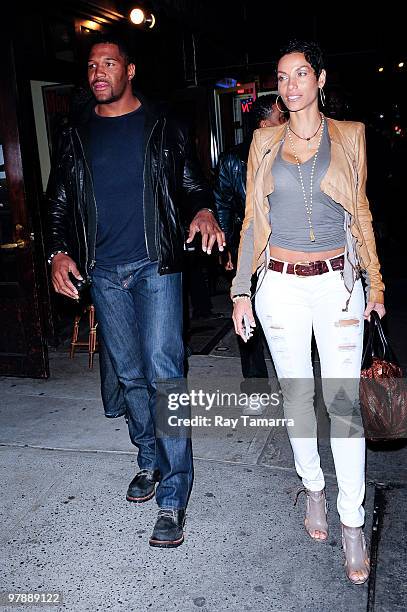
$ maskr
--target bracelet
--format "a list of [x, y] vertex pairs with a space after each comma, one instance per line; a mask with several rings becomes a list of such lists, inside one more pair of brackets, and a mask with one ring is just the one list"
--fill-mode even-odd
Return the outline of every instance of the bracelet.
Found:
[[249, 300], [250, 302], [251, 298], [250, 295], [246, 294], [238, 294], [232, 297], [232, 302], [235, 303], [239, 300], [244, 300], [242, 299]]
[[68, 255], [68, 252], [60, 250], [58, 250], [51, 254], [47, 261], [49, 265], [50, 264], [51, 264], [54, 257], [58, 254], [63, 254]]
[[215, 215], [215, 214], [213, 210], [209, 208], [203, 208], [199, 209], [198, 213], [204, 210], [209, 212], [213, 214], [212, 215], [216, 216]]

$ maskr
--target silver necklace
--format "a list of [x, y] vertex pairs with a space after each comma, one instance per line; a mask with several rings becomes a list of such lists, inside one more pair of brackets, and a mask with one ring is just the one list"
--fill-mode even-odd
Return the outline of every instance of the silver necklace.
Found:
[[299, 174], [305, 205], [309, 227], [309, 233], [310, 239], [313, 243], [315, 240], [315, 235], [312, 224], [313, 187], [313, 180], [316, 163], [317, 158], [324, 130], [325, 120], [323, 114], [320, 125], [321, 131], [317, 147], [316, 153], [315, 153], [311, 170], [310, 181], [310, 190], [309, 203], [307, 198], [303, 179], [299, 160], [293, 143], [289, 123], [287, 125], [286, 131], [296, 162]]

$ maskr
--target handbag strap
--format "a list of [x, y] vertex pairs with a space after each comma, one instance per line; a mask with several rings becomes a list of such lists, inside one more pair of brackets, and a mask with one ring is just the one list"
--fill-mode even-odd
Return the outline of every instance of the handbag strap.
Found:
[[375, 329], [375, 325], [372, 316], [369, 323], [368, 332], [368, 336], [365, 348], [363, 352], [362, 361], [362, 368], [363, 370], [367, 366], [366, 362], [367, 358], [367, 356], [373, 357], [373, 342]]
[[[388, 360], [395, 361], [396, 360], [384, 333], [379, 314], [373, 309], [371, 313], [369, 325], [368, 339], [366, 345], [363, 355], [362, 362], [362, 370], [367, 357], [369, 354], [371, 358], [376, 357], [383, 359], [387, 358]], [[375, 350], [375, 345], [374, 341], [376, 336], [376, 331], [380, 341], [381, 346], [379, 351]]]

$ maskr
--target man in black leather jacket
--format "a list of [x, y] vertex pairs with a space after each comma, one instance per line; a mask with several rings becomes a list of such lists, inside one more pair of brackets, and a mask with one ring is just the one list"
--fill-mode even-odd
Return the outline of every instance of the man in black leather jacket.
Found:
[[181, 269], [184, 251], [184, 225], [189, 222], [188, 243], [200, 231], [203, 251], [210, 253], [215, 240], [222, 252], [226, 240], [215, 219], [212, 199], [195, 158], [187, 130], [171, 116], [155, 112], [142, 97], [134, 94], [131, 84], [136, 69], [123, 43], [113, 38], [100, 39], [89, 51], [88, 79], [95, 101], [92, 109], [77, 125], [64, 130], [51, 173], [48, 188], [49, 218], [49, 260], [52, 265], [52, 281], [56, 291], [73, 299], [78, 299], [77, 283], [81, 280], [91, 285], [91, 296], [96, 308], [101, 343], [116, 377], [120, 383], [125, 404], [131, 441], [137, 446], [139, 471], [128, 486], [126, 499], [139, 504], [156, 496], [159, 512], [150, 542], [150, 546], [175, 547], [182, 544], [185, 513], [193, 478], [191, 443], [187, 432], [163, 433], [157, 403], [163, 393], [181, 388], [184, 374], [183, 365]]
[[[225, 233], [228, 248], [225, 269], [231, 271], [236, 267], [241, 228], [245, 213], [246, 180], [247, 163], [252, 134], [241, 143], [235, 146], [221, 156], [218, 165], [214, 193], [218, 216], [221, 227]], [[268, 377], [268, 372], [264, 356], [263, 337], [259, 323], [251, 339], [246, 343], [238, 336], [238, 341], [241, 360], [242, 372], [244, 380], [241, 385], [241, 391], [248, 395], [261, 392], [269, 392]], [[270, 127], [285, 122], [284, 116], [276, 106], [276, 95], [268, 94], [258, 97], [252, 106], [252, 124], [254, 128]], [[253, 407], [249, 404], [243, 410], [243, 414], [261, 414], [262, 409], [258, 402], [254, 402]], [[254, 276], [252, 289], [254, 292], [256, 280]]]

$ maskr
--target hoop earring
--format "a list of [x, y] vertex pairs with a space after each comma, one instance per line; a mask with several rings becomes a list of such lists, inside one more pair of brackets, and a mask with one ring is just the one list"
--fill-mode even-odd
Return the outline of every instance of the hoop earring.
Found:
[[281, 109], [278, 104], [278, 99], [281, 98], [280, 94], [279, 94], [276, 99], [275, 103], [278, 110], [281, 114], [283, 114], [287, 111], [284, 110], [281, 110]]
[[325, 94], [323, 90], [323, 87], [322, 87], [320, 88], [319, 89], [320, 97], [322, 106], [325, 106], [326, 101]]

